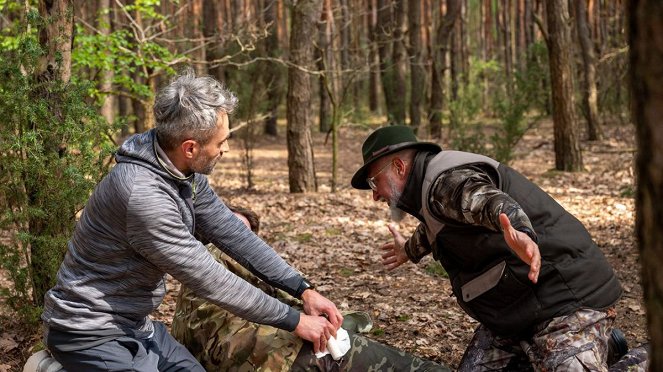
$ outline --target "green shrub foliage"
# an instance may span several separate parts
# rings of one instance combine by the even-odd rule
[[[15,38],[14,46],[0,50],[0,200],[2,206],[0,225],[2,236],[0,243],[0,265],[11,281],[11,285],[0,289],[8,304],[26,320],[36,322],[45,291],[55,283],[56,274],[67,248],[67,242],[73,230],[77,213],[81,210],[94,186],[107,171],[110,151],[110,128],[98,114],[95,102],[87,93],[91,91],[89,84],[74,79],[67,83],[38,76],[35,71],[42,51],[35,36],[23,34]]]

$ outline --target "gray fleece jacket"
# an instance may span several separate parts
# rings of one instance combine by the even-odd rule
[[[292,331],[299,322],[300,312],[273,298],[227,270],[210,255],[202,242],[211,242],[265,281],[292,294],[296,293],[303,280],[275,251],[254,234],[223,204],[209,185],[205,175],[195,174],[187,178],[177,176],[177,170],[168,169],[170,162],[157,154],[161,152],[155,140],[154,130],[130,137],[121,147],[116,156],[117,164],[97,186],[78,221],[66,255],[58,273],[56,285],[46,293],[43,317],[47,329],[82,334],[128,334],[140,337],[149,335],[154,328],[148,315],[160,305],[165,295],[165,272],[170,274],[197,294],[248,320]]]

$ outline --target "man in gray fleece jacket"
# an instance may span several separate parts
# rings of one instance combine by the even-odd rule
[[[223,204],[209,185],[206,177],[224,152],[228,151],[228,116],[238,103],[236,97],[211,77],[197,77],[189,70],[158,93],[154,107],[156,129],[130,137],[116,153],[117,164],[95,189],[78,222],[54,286],[46,295],[44,308],[45,340],[50,351],[67,371],[109,370],[204,370],[192,355],[171,337],[163,324],[150,320],[148,315],[160,305],[165,294],[165,273],[170,274],[197,294],[248,320],[285,329],[312,343],[316,351],[324,350],[326,341],[342,324],[342,316],[333,303],[321,295],[270,247],[254,234]],[[303,300],[305,315],[266,294],[229,271],[209,254],[204,245],[210,241],[264,281]]]

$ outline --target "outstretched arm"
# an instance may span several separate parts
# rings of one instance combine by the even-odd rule
[[[514,229],[509,219],[505,213],[500,213],[499,218],[506,243],[516,254],[521,260],[530,265],[530,271],[528,275],[529,279],[534,283],[537,283],[541,264],[541,258],[538,246],[527,234]]]

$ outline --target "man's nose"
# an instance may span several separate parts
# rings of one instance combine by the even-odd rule
[[[226,152],[230,151],[229,143],[227,141],[221,145],[220,154],[222,155]]]

